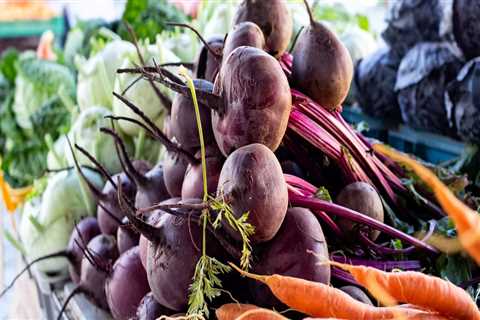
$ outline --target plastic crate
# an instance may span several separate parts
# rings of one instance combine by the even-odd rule
[[[362,121],[368,125],[369,130],[363,133],[365,136],[377,139],[384,142],[401,151],[413,154],[428,162],[435,164],[441,163],[458,157],[464,152],[465,144],[452,138],[424,131],[414,129],[406,125],[390,122],[387,120],[381,120],[370,117],[361,112],[358,108],[344,107],[341,115],[350,123],[356,124]]]
[[[10,38],[29,37],[40,36],[43,32],[47,30],[51,30],[56,36],[60,37],[64,34],[66,30],[65,21],[63,16],[59,16],[48,20],[23,20],[7,22],[0,22],[0,38]]]

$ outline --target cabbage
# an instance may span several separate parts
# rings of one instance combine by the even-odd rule
[[[374,52],[377,48],[377,44],[372,34],[362,29],[357,26],[352,26],[345,31],[340,37],[341,42],[343,43],[349,52],[353,62],[355,64],[361,59]]]
[[[62,134],[55,142],[51,148],[47,155],[47,168],[51,170],[63,169],[63,168],[67,167],[67,160],[66,156],[65,151],[68,145],[66,137]]]
[[[455,0],[453,7],[453,30],[456,41],[467,58],[474,58],[480,56],[480,25],[479,21],[480,13],[480,2],[477,0]]]
[[[382,118],[386,117],[397,120],[401,118],[396,94],[394,90],[398,67],[400,63],[400,59],[388,48],[382,48],[376,52],[360,60],[356,66],[352,86],[355,98],[364,112],[372,116]]]
[[[447,84],[454,78],[461,67],[462,63],[456,48],[449,43],[443,42],[430,42],[428,43],[421,43],[412,48],[401,61],[397,75],[395,88],[399,105],[401,110],[403,121],[413,127],[443,134],[450,134],[445,106],[444,94]]]
[[[138,107],[153,121],[161,128],[164,116],[170,106],[166,106],[162,105],[160,100],[149,82],[145,78],[137,81],[138,75],[134,74],[122,73],[124,74],[117,74],[115,82],[114,92],[121,93],[134,82],[135,82],[124,95],[127,99],[131,101]],[[154,66],[153,60],[159,64],[167,62],[180,62],[179,58],[169,50],[162,46],[161,39],[157,38],[157,45],[148,45],[144,50],[143,56],[147,65]],[[139,116],[137,115],[119,99],[113,99],[113,113],[118,116],[125,116],[141,120]],[[138,125],[125,121],[120,121],[119,126],[124,133],[130,136],[137,136],[141,129]],[[125,57],[121,67],[123,68],[132,67],[139,64],[137,54]],[[156,84],[157,88],[167,97],[173,100],[173,92],[164,86]]]
[[[420,42],[447,41],[453,40],[451,21],[451,17],[452,1],[413,0],[398,0],[390,3],[386,19],[387,25],[386,29],[382,32],[382,36],[385,41],[399,56],[403,56],[406,52],[416,44]]]
[[[73,99],[75,92],[75,80],[73,74],[67,67],[51,61],[41,60],[28,54],[24,54],[17,62],[17,76],[15,82],[15,95],[13,107],[17,124],[29,134],[33,134],[33,125],[31,117],[43,106],[58,98],[59,92]],[[63,101],[60,101],[61,107],[63,107]]]
[[[233,0],[220,3],[218,1],[206,0],[201,3],[200,13],[196,20],[196,22],[202,35],[206,39],[219,35],[223,36],[231,30],[232,22],[237,6],[241,2]]]
[[[133,44],[129,42],[120,40],[115,40],[107,44],[102,50],[87,60],[83,57],[77,56],[76,63],[78,69],[77,98],[78,104],[81,110],[97,105],[101,105],[111,109],[113,96],[112,93],[114,86],[116,71],[120,67],[123,62],[125,55],[130,54],[135,52],[135,48]]]
[[[75,225],[82,217],[95,215],[96,209],[96,199],[84,186],[75,170],[68,170],[53,175],[48,181],[47,187],[42,196],[41,205],[33,200],[24,207],[20,231],[20,236],[29,259],[30,260],[66,249],[71,234]],[[37,268],[43,272],[61,272],[67,269],[68,262],[62,258],[46,260],[38,263]],[[88,180],[98,188],[103,188],[103,182],[100,175],[94,171],[87,169],[81,169]]]
[[[72,143],[75,143],[87,150],[92,155],[107,169],[110,174],[114,174],[122,171],[121,163],[118,158],[114,141],[111,136],[101,133],[99,129],[102,127],[110,127],[110,120],[103,118],[112,112],[103,107],[96,106],[83,110],[73,125],[68,135]],[[92,165],[88,158],[77,152],[77,158],[80,164]],[[74,166],[74,160],[68,146],[64,152],[66,154],[68,165]],[[127,151],[131,153],[133,149],[131,140],[126,138],[122,138],[127,147]]]
[[[480,56],[466,63],[458,74],[455,80],[450,83],[445,94],[445,103],[450,123],[462,140],[478,144],[480,141],[480,128],[479,124],[480,120]]]

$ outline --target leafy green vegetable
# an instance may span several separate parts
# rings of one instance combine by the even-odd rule
[[[34,128],[31,119],[32,115],[45,104],[58,95],[58,92],[62,91],[73,97],[75,93],[75,80],[73,74],[67,67],[51,61],[42,60],[29,56],[21,56],[17,62],[17,76],[15,82],[15,98],[13,108],[18,125],[25,130],[27,134],[37,134],[33,132]]]
[[[13,48],[9,48],[3,52],[1,57],[0,58],[0,72],[10,85],[14,85],[15,79],[17,72],[15,66],[15,64],[19,56],[19,52],[17,50]]]
[[[155,42],[156,35],[161,33],[165,30],[170,30],[174,29],[166,25],[167,22],[186,22],[188,17],[165,0],[129,0],[126,5],[122,19],[125,22],[131,25],[135,33],[139,39],[148,39],[152,42]],[[124,39],[130,40],[130,37],[124,24],[120,23],[117,33]]]
[[[469,280],[472,278],[472,274],[473,264],[471,260],[465,257],[460,254],[454,255],[447,255],[443,254],[436,261],[436,267],[441,277],[448,280],[453,283],[457,285]]]

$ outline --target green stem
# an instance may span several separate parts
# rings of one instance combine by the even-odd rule
[[[206,169],[206,153],[204,140],[203,129],[201,124],[201,120],[199,108],[194,85],[193,81],[189,75],[184,67],[181,68],[179,73],[186,79],[188,88],[190,90],[194,106],[195,114],[200,143],[201,159],[202,170],[203,190],[204,191],[203,198],[204,202],[208,201],[207,174]],[[202,256],[206,257],[206,228],[208,220],[208,209],[205,209],[203,213],[203,224],[202,247]]]

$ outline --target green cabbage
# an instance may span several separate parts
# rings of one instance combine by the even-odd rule
[[[117,69],[121,66],[126,55],[136,52],[133,44],[129,42],[120,40],[116,40],[106,44],[104,48],[87,60],[81,56],[77,56],[76,63],[78,69],[77,86],[77,99],[80,109],[83,110],[96,105],[101,105],[111,110],[113,97],[112,93]]]
[[[80,114],[73,125],[68,135],[72,143],[75,143],[87,150],[92,155],[107,169],[110,174],[114,174],[122,171],[121,163],[118,158],[114,141],[111,136],[100,132],[100,127],[110,127],[110,120],[103,118],[111,113],[111,111],[103,107],[94,106],[84,110]],[[84,155],[77,152],[76,154],[80,164],[93,165]],[[73,157],[67,145],[67,149],[63,152],[66,154],[68,164],[73,167],[74,163]],[[132,140],[125,137],[123,139],[127,147],[128,152],[131,154],[133,151]]]
[[[31,200],[24,206],[22,220],[20,228],[20,236],[29,260],[66,249],[71,234],[75,225],[82,217],[95,215],[96,209],[96,198],[86,189],[83,181],[79,179],[78,173],[73,169],[55,174],[49,180],[40,202],[36,199]],[[36,264],[39,270],[45,272],[59,272],[66,271],[67,265],[66,259],[60,258],[46,260]],[[103,188],[103,182],[99,174],[89,169],[81,169],[88,180],[98,188]]]
[[[59,98],[59,92],[73,99],[75,92],[75,80],[73,74],[67,67],[51,61],[41,60],[28,54],[24,54],[17,62],[17,74],[15,82],[15,95],[13,107],[17,124],[29,134],[33,134],[34,125],[31,118],[43,106]],[[59,109],[63,107],[61,100]]]

